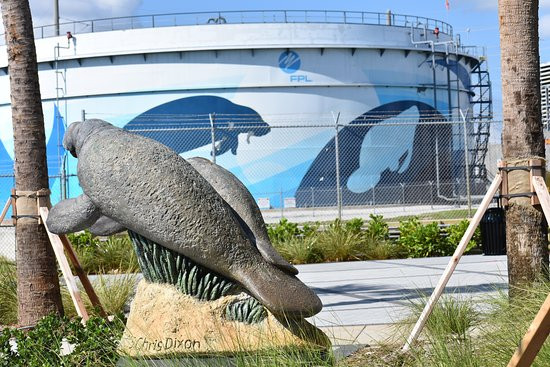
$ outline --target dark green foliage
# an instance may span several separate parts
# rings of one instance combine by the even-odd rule
[[[388,224],[384,220],[382,215],[369,214],[370,219],[367,223],[366,236],[374,240],[383,241],[387,241],[389,238],[389,228]]]
[[[310,225],[306,224],[300,227],[295,223],[289,222],[286,218],[282,218],[278,224],[273,226],[268,226],[267,231],[270,239],[273,244],[284,243],[292,240],[296,238],[305,238],[310,237],[315,235],[318,229],[318,225]]]
[[[123,271],[130,272],[135,272],[139,270],[136,257],[130,239],[125,235],[110,236],[106,241],[101,241],[96,237],[94,237],[88,230],[77,234],[69,234],[68,236],[77,254],[83,268],[85,272],[93,274],[115,272],[119,273]]]
[[[351,233],[358,234],[360,234],[362,230],[364,223],[363,219],[359,218],[354,218],[344,223],[346,224],[345,225],[345,230]]]
[[[253,297],[249,297],[249,298],[230,303],[226,308],[226,312],[225,316],[227,320],[234,321],[239,321],[248,324],[252,324],[260,322],[267,317],[267,312],[263,306]]]
[[[469,219],[464,219],[456,224],[450,226],[445,230],[447,233],[447,240],[451,246],[457,247],[465,232],[469,225]],[[481,244],[481,233],[479,227],[477,227],[473,235],[466,248],[465,253],[470,251]]]
[[[442,236],[438,223],[434,222],[424,225],[416,218],[412,218],[401,222],[399,227],[400,233],[399,243],[407,248],[410,257],[416,258],[417,257],[443,256],[450,255],[454,252],[454,247],[450,245],[446,238]]]
[[[0,366],[21,367],[93,366],[115,366],[119,357],[117,351],[117,345],[124,329],[124,323],[117,317],[111,324],[102,318],[91,317],[84,327],[79,318],[71,319],[48,316],[43,319],[32,329],[28,331],[23,331],[15,329],[5,329],[0,335]],[[62,340],[65,338],[68,343],[75,344],[73,352],[66,355],[61,355],[60,351]],[[17,354],[11,350],[10,338],[14,338],[17,344]]]

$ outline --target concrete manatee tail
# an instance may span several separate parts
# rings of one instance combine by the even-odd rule
[[[270,132],[270,128],[256,111],[248,107],[236,104],[222,97],[203,95],[183,98],[171,101],[152,108],[139,115],[123,127],[125,129],[158,141],[174,150],[179,154],[212,144],[211,125],[209,114],[214,114],[216,149],[216,156],[229,152],[236,155],[238,151],[239,139],[239,134],[245,134],[249,137],[266,135]]]
[[[267,233],[266,226],[259,208],[251,194],[240,180],[230,172],[222,167],[213,163],[206,159],[198,157],[194,157],[187,160],[214,188],[220,195],[244,222],[245,227],[245,232],[251,232],[253,239],[259,251],[266,260],[288,273],[293,275],[298,274],[298,270],[284,259],[273,247]]]

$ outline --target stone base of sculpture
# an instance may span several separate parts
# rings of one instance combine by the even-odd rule
[[[120,344],[120,352],[128,357],[149,358],[171,358],[180,356],[233,355],[241,353],[256,353],[265,350],[299,349],[316,350],[322,353],[330,347],[330,342],[324,333],[304,320],[292,321],[279,320],[270,312],[262,321],[250,324],[238,321],[228,320],[225,316],[228,305],[248,295],[228,295],[213,301],[201,301],[188,295],[183,294],[173,285],[152,283],[142,280],[138,286],[136,296],[132,304],[127,326]]]

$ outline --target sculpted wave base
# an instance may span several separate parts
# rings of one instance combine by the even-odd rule
[[[173,285],[149,283],[142,279],[138,286],[137,293],[132,305],[126,328],[119,347],[122,354],[131,357],[154,357],[161,358],[189,355],[233,354],[241,352],[256,352],[276,348],[295,348],[322,352],[330,348],[330,342],[324,333],[304,320],[289,322],[277,318],[270,313],[261,323],[249,324],[224,319],[223,315],[227,305],[240,297],[239,295],[226,296],[214,301],[204,302],[183,294]]]

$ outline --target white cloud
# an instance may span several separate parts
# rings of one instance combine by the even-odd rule
[[[546,14],[539,17],[539,36],[542,38],[546,38],[550,37],[550,14]]]

